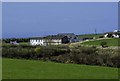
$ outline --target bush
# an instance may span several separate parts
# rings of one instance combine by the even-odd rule
[[[104,36],[99,36],[99,38],[104,38]]]
[[[48,61],[52,61],[64,63],[72,63],[79,64],[96,65],[108,66],[115,67],[120,67],[120,62],[119,64],[120,58],[120,56],[118,56],[118,50],[113,50],[109,49],[111,50],[105,49],[98,49],[95,47],[94,46],[92,47],[77,46],[70,48],[67,46],[33,46],[35,47],[31,46],[4,46],[2,50],[2,55],[3,57],[14,58],[19,58],[30,59],[34,59],[39,60],[37,59]],[[103,45],[105,45],[104,43]]]
[[[116,67],[120,68],[120,55],[119,55],[117,56],[116,56],[111,59],[114,67]]]
[[[103,47],[107,47],[107,42],[103,41],[102,43],[101,41],[101,46]]]

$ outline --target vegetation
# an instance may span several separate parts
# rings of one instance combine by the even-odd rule
[[[17,41],[18,43],[21,42],[29,42],[30,38],[6,38],[8,39],[3,39],[3,42],[8,43],[10,43],[10,41]]]
[[[105,34],[85,34],[83,35],[78,35],[79,38],[95,38],[93,37],[98,38],[104,37],[102,36]]]
[[[19,42],[19,45],[10,44],[6,42],[3,42],[2,48],[3,64],[3,79],[47,79],[51,79],[49,78],[56,79],[87,79],[85,78],[92,79],[113,79],[118,78],[117,71],[117,66],[119,69],[120,65],[120,55],[117,54],[120,52],[120,50],[114,49],[100,49],[96,47],[102,45],[102,47],[109,46],[118,46],[118,42],[120,39],[105,39],[101,40],[90,41],[82,43],[82,44],[89,45],[94,45],[91,47],[87,47],[83,45],[77,44],[72,44],[74,45],[68,44],[53,46],[32,46],[27,42],[25,41]],[[85,66],[87,65],[99,65],[97,66]],[[95,36],[101,38],[103,37],[100,35]],[[108,67],[101,67],[103,66],[110,66]],[[94,36],[96,35],[91,35],[91,37]],[[65,64],[60,64],[62,63],[67,63]],[[57,62],[58,63],[53,63],[53,62]],[[81,65],[81,64],[85,64],[86,65]],[[25,60],[28,59],[30,60]],[[45,61],[47,62],[42,62]]]
[[[107,45],[107,42],[103,41],[102,43],[101,41],[101,46],[104,47],[108,46]]]
[[[95,47],[86,47],[78,45],[78,46],[76,45],[72,47],[71,47],[68,45],[51,46],[33,46],[27,45],[29,46],[25,45],[10,45],[6,46],[3,46],[2,52],[3,52],[2,56],[4,57],[11,58],[16,58],[33,59],[38,60],[51,61],[63,63],[70,63],[79,64],[94,65],[105,66],[116,67],[120,67],[120,62],[119,64],[120,59],[120,55],[117,54],[120,52],[120,51],[115,49],[111,50],[112,49],[99,49]]]
[[[119,44],[120,38],[112,38],[110,39],[104,39],[100,40],[88,41],[82,43],[82,44],[89,45],[100,46],[101,44],[101,42],[106,42],[108,46],[120,46],[120,42]]]
[[[37,61],[31,60],[27,60],[13,59],[3,58],[3,69],[2,73],[3,79],[118,79],[118,69],[116,68],[105,67],[93,66],[82,65],[72,64],[65,64],[49,62]]]

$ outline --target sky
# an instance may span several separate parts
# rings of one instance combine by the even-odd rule
[[[3,2],[2,7],[2,34],[3,38],[22,37],[26,37],[43,36],[60,33],[66,33],[85,34],[90,34],[95,33],[95,29],[97,32],[98,33],[102,33],[112,31],[116,29],[118,29],[118,3],[116,2]]]

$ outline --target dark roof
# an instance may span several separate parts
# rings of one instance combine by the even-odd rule
[[[48,35],[50,36],[42,37],[34,37],[29,39],[63,39],[61,38],[66,37],[64,36],[52,35]]]
[[[56,35],[76,35],[73,33],[59,33]]]
[[[73,33],[60,33],[56,35],[61,36],[67,36],[68,38],[77,36]]]
[[[47,36],[44,38],[51,39],[60,39],[66,36],[53,35],[49,35],[51,36]]]
[[[44,37],[33,37],[29,39],[60,39],[66,36],[67,36],[68,38],[73,37],[77,36],[73,33],[59,33],[56,35],[51,35]]]

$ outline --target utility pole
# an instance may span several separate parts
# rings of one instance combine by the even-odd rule
[[[95,33],[97,36],[97,31],[95,27]]]

